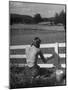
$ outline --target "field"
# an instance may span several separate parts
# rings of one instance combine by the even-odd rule
[[[34,39],[33,38],[38,36],[42,41],[41,45],[42,44],[53,43],[57,42],[60,43],[65,43],[66,41],[66,34],[64,29],[63,26],[52,26],[38,25],[25,25],[20,24],[16,25],[10,26],[10,48],[11,46],[20,45],[27,45],[32,43],[30,42]],[[24,58],[10,58],[10,61],[13,65],[14,63],[17,64],[15,63],[20,64],[25,64],[26,63],[26,59]],[[25,49],[13,49],[15,50],[11,49],[10,51],[10,55],[21,55],[25,54]],[[43,52],[43,53],[48,54],[52,53],[54,49],[52,48],[41,48]],[[57,62],[55,58],[53,59],[52,59],[46,63],[50,64],[55,64],[56,66]],[[61,48],[63,47],[59,48],[59,53],[66,53],[66,47]],[[61,64],[65,64],[66,62],[66,58],[60,58],[60,62]],[[42,60],[39,59],[38,62],[38,64],[43,64]],[[21,68],[19,71],[20,73]]]
[[[42,25],[44,26],[38,25],[39,26],[35,25],[31,26],[33,25],[24,25],[26,26],[20,25],[13,25],[15,26],[11,26],[10,29],[11,29],[10,34],[11,32],[10,37],[11,37],[10,40],[11,38],[10,44],[13,45],[24,45],[22,44],[27,45],[25,44],[30,44],[34,37],[38,36],[38,38],[39,36],[42,41],[42,43],[46,43],[61,42],[65,42],[65,36],[66,38],[65,34],[65,31],[63,27],[64,26],[46,26]]]

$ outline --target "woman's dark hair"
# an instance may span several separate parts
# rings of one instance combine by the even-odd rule
[[[40,47],[40,45],[41,41],[39,37],[35,37],[33,41],[32,42],[31,47],[33,45],[38,48]]]

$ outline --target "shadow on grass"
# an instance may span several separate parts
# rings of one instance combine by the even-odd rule
[[[24,67],[23,67],[14,66],[10,67],[10,84],[9,82],[10,86],[10,89],[21,88],[27,88],[36,87],[40,87],[53,86],[62,86],[66,85],[66,80],[65,82],[66,78],[65,75],[60,83],[55,82],[55,78],[51,78],[51,74],[54,72],[54,68],[50,69],[41,68],[40,71],[40,76],[38,76],[35,78],[34,79],[32,83],[29,82],[31,81],[26,82],[27,80],[26,79],[28,78],[25,78],[23,73],[24,69]]]

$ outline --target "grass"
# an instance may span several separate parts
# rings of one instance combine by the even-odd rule
[[[45,81],[44,78],[41,82],[41,79],[36,80],[38,79],[36,78],[31,85],[30,83],[29,85],[29,80],[28,83],[24,83],[27,81],[24,81],[28,78],[24,79],[24,78],[23,74],[24,76],[23,71],[24,71],[24,67],[19,67],[14,65],[10,67],[10,87],[11,89],[22,88],[26,88],[37,87],[41,87],[54,86],[62,86],[66,85],[65,79],[66,80],[65,76],[64,76],[62,81],[60,83],[56,83],[54,78],[52,78],[52,79],[48,81],[47,78]],[[52,73],[53,73],[55,69],[54,68],[50,69],[46,69],[42,68],[41,70],[40,68],[40,76],[41,74],[43,79],[43,77],[48,78],[49,78]],[[45,83],[44,84],[44,82],[45,82]]]
[[[37,36],[42,40],[42,43],[46,43],[61,42],[65,42],[65,38],[66,36],[65,31],[63,27],[64,26],[45,26],[41,25],[43,26],[37,25],[33,25],[34,26],[32,27],[32,25],[26,25],[27,26],[23,25],[16,25],[11,27],[14,27],[10,29],[10,34],[11,32],[10,37],[11,37],[10,40],[10,45],[23,45],[30,44],[33,39]],[[33,30],[32,28],[36,28],[36,29]]]

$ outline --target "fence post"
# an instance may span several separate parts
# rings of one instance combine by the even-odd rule
[[[58,46],[59,48],[59,43],[57,41],[55,44],[55,50],[56,54],[60,55],[59,54],[59,51]]]
[[[56,54],[57,54],[55,58],[57,62],[56,65],[56,69],[60,69],[61,67],[59,54],[59,43],[57,41],[55,44],[55,50]]]

